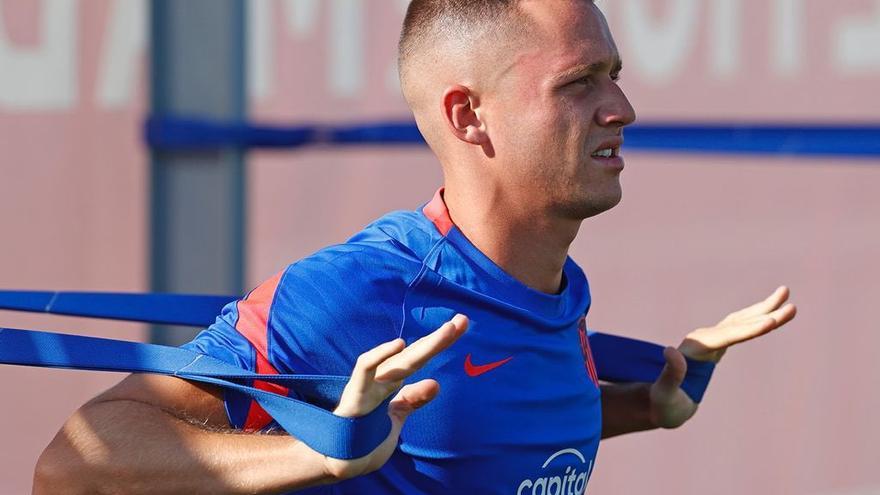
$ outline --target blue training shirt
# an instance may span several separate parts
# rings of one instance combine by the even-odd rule
[[[395,212],[382,217],[345,243],[324,249],[293,264],[237,302],[227,306],[218,320],[185,347],[260,373],[284,373],[350,375],[359,354],[400,336],[410,343],[431,332],[459,312],[469,316],[470,327],[457,343],[434,358],[408,382],[434,377],[442,386],[438,398],[408,417],[397,451],[379,471],[338,484],[299,491],[306,494],[446,494],[451,493],[568,495],[583,493],[593,469],[601,433],[601,411],[598,381],[586,333],[585,317],[590,305],[589,285],[581,269],[570,259],[565,262],[562,292],[553,296],[533,290],[506,273],[468,241],[451,221],[439,190],[432,201],[416,212]],[[224,397],[231,425],[254,431],[271,425],[271,420],[257,404],[231,391]],[[282,387],[257,383],[259,387],[288,394]]]

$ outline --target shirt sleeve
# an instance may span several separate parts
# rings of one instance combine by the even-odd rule
[[[228,304],[213,325],[203,331],[183,347],[218,359],[259,374],[278,374],[278,369],[268,360],[268,322],[271,308],[278,285],[283,275],[282,271],[253,290],[242,299]],[[230,423],[234,428],[254,431],[268,427],[272,420],[259,405],[243,394],[226,390],[224,394],[225,407]],[[280,386],[255,380],[252,385],[257,388],[287,395],[289,391]]]
[[[202,332],[185,347],[260,374],[321,374],[349,376],[358,354],[399,336],[403,296],[406,289],[406,276],[398,261],[382,250],[348,245],[342,245],[323,250],[288,267],[253,290],[244,298],[226,306],[214,324]],[[274,426],[270,416],[254,401],[239,393],[227,390],[224,397],[227,414],[232,427],[254,431]],[[296,393],[278,385],[255,381],[253,387],[299,398]]]

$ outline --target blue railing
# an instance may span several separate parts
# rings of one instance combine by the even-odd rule
[[[833,124],[815,124],[795,125],[787,124],[649,123],[633,125],[625,131],[626,150],[660,152],[695,153],[751,154],[880,158],[880,125]],[[403,145],[424,145],[424,140],[413,122],[409,121],[372,122],[363,124],[279,126],[255,124],[245,122],[229,123],[191,118],[165,116],[149,118],[144,129],[147,145],[156,150],[199,150],[229,147],[248,149],[268,148],[289,149],[318,145],[344,146],[349,145],[398,146]]]

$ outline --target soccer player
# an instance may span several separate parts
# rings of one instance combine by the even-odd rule
[[[386,440],[370,454],[354,460],[332,459],[285,434],[273,434],[271,420],[258,406],[238,395],[168,377],[133,375],[76,411],[49,446],[36,466],[35,493],[280,493],[304,489],[304,493],[362,494],[367,493],[582,494],[594,467],[599,439],[641,430],[680,427],[698,407],[680,388],[689,359],[718,362],[729,346],[770,332],[795,316],[784,286],[762,302],[729,315],[719,324],[690,332],[679,347],[664,350],[666,365],[655,382],[617,385],[598,382],[584,320],[591,302],[586,277],[567,253],[583,221],[615,206],[621,198],[622,131],[636,116],[617,82],[623,64],[600,10],[588,0],[414,0],[408,9],[400,44],[400,75],[403,90],[421,131],[442,165],[446,185],[423,208],[384,216],[342,245],[332,246],[292,265],[226,309],[218,320],[187,347],[261,373],[334,374],[352,376],[334,413],[348,417],[364,416],[393,395],[388,411],[394,425]]]

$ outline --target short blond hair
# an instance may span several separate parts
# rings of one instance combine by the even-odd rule
[[[408,62],[422,51],[430,48],[440,37],[459,35],[466,39],[470,34],[481,33],[513,25],[508,21],[517,14],[517,6],[521,0],[412,0],[408,6],[399,41],[399,71],[403,80]]]

